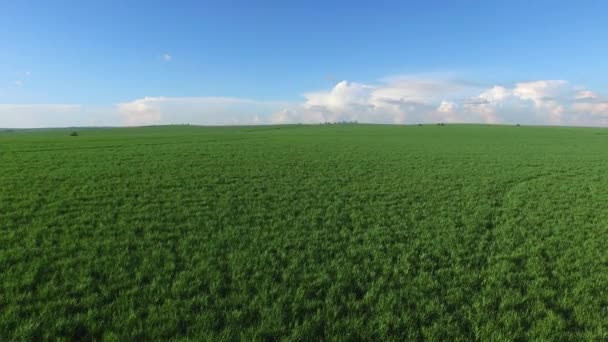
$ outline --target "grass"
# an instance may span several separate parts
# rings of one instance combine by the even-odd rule
[[[608,340],[608,130],[577,128],[453,125],[444,126],[297,125],[293,126],[208,128],[189,126],[78,130],[79,137],[68,136],[75,129],[0,132],[0,340],[36,339],[157,340],[182,337],[200,340],[267,340],[281,338],[293,340],[376,340],[381,338],[400,340]]]

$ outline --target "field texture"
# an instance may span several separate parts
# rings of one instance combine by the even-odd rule
[[[66,130],[0,132],[0,340],[52,338],[111,340],[155,340],[178,337],[202,340],[234,339],[347,340],[513,340],[608,340],[608,129],[495,126],[385,126],[355,125],[297,126],[208,128],[186,126],[121,129],[81,129],[75,138]]]

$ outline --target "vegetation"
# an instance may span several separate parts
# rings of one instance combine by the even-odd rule
[[[197,126],[93,129],[73,140],[66,130],[25,131],[0,137],[0,340],[36,339],[159,340],[185,336],[196,340],[288,338],[294,340],[344,339],[445,340],[608,340],[608,132],[604,129],[457,125],[379,126],[341,125],[206,128]]]

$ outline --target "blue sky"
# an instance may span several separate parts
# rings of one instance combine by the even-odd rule
[[[515,118],[532,123],[605,125],[608,112],[604,114],[608,56],[606,15],[608,3],[601,1],[382,1],[361,3],[350,1],[200,1],[7,1],[0,3],[0,126],[114,125],[169,123],[225,124],[238,123],[308,122],[353,119],[374,122],[409,123],[439,119],[468,122],[511,122]],[[506,96],[486,100],[482,95],[497,87],[505,88]],[[493,108],[471,107],[481,95]],[[443,103],[443,110],[451,109],[452,117],[438,114]],[[493,120],[478,113],[494,111]],[[435,88],[421,96],[419,88],[430,88]],[[555,117],[556,106],[561,106],[559,121]]]

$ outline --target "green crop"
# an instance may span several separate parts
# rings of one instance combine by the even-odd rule
[[[152,340],[187,338],[198,340],[422,340],[608,340],[608,133],[605,129],[461,125],[433,126],[328,125],[290,126],[208,128],[188,126],[100,129],[52,130],[0,131],[0,340],[39,339]]]

